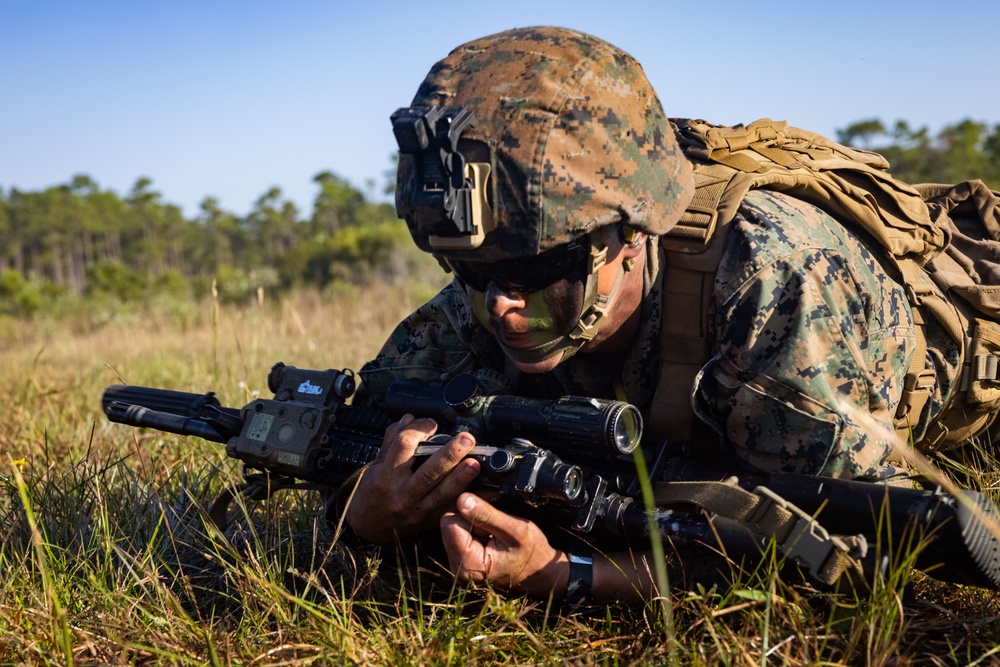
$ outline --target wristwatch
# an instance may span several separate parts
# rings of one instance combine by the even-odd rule
[[[571,607],[577,607],[590,597],[593,581],[593,556],[591,552],[585,552],[569,550],[567,554],[569,561],[569,579],[564,599],[564,603]]]

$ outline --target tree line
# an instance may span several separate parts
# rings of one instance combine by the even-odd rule
[[[362,283],[377,277],[404,274],[418,255],[408,251],[409,235],[390,204],[367,201],[363,193],[329,171],[313,177],[318,189],[311,214],[305,216],[275,187],[260,195],[247,215],[241,217],[222,209],[214,197],[205,197],[196,216],[185,217],[178,206],[164,201],[148,178],[139,178],[124,197],[100,186],[88,175],[76,175],[67,183],[40,191],[0,190],[0,313],[29,316],[53,300],[68,296],[138,301],[157,293],[196,297],[206,293],[214,282],[223,301],[237,301],[253,295],[261,288],[275,293],[304,285],[324,287],[339,283]]]
[[[889,127],[879,119],[873,118],[856,122],[837,132],[837,140],[847,145],[880,153],[889,160],[891,173],[902,181],[912,183],[954,183],[971,179],[981,179],[994,190],[1000,189],[1000,123],[992,126],[968,119],[946,126],[933,135],[927,127],[913,128],[905,121],[899,120]]]
[[[275,187],[262,194],[245,217],[223,210],[214,197],[203,199],[197,216],[185,217],[178,206],[164,201],[149,178],[139,178],[124,196],[102,188],[88,175],[76,175],[67,183],[40,191],[0,190],[0,315],[30,315],[60,299],[110,298],[136,302],[158,293],[198,297],[215,284],[223,301],[247,299],[261,288],[275,293],[301,286],[327,287],[343,283],[362,283],[378,277],[397,278],[408,274],[420,259],[390,204],[369,201],[361,191],[328,170],[313,178],[318,189],[311,212],[305,215]],[[979,177],[995,189],[1000,189],[1000,124],[992,126],[966,119],[932,134],[927,128],[912,128],[903,120],[890,127],[877,118],[856,122],[836,132],[838,142],[881,153],[889,159],[894,175],[907,182],[953,182]]]

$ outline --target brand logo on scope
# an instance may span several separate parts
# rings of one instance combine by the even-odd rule
[[[298,386],[297,392],[301,394],[317,395],[321,395],[323,392],[323,388],[320,386],[312,384],[307,380],[302,383]]]

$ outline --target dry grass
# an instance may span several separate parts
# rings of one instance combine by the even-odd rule
[[[182,321],[155,310],[111,322],[90,334],[74,335],[57,324],[17,324],[16,343],[0,344],[0,392],[7,397],[0,431],[0,664],[207,664],[230,665],[421,664],[572,664],[817,665],[1000,664],[1000,604],[993,593],[935,582],[900,565],[861,600],[782,583],[772,566],[737,575],[731,584],[710,590],[676,591],[670,598],[673,626],[666,628],[661,605],[600,607],[567,617],[543,602],[508,599],[484,590],[457,589],[441,569],[425,559],[420,567],[397,567],[396,554],[377,555],[339,544],[317,517],[317,498],[293,492],[263,504],[240,505],[236,520],[223,536],[205,524],[201,510],[223,485],[238,480],[238,469],[215,444],[107,424],[98,410],[102,388],[117,381],[191,391],[215,390],[225,405],[239,405],[264,386],[267,370],[276,360],[307,368],[351,367],[372,356],[393,324],[425,295],[383,286],[325,298],[305,293],[289,303],[223,310],[215,321],[211,304],[191,306],[197,314]]]

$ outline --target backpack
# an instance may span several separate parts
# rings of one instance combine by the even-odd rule
[[[763,188],[785,193],[823,209],[834,218],[859,226],[885,250],[883,256],[905,289],[912,309],[917,341],[894,422],[899,437],[925,453],[955,448],[984,432],[993,423],[1000,408],[1000,195],[978,180],[951,185],[906,185],[888,174],[888,162],[878,154],[846,147],[819,135],[768,119],[731,127],[713,125],[701,120],[671,119],[678,141],[694,168],[696,193],[679,224],[659,240],[666,253],[660,372],[650,427],[672,439],[690,440],[694,426],[689,397],[697,373],[712,355],[707,326],[714,279],[725,244],[725,231],[749,189]],[[933,320],[945,331],[961,355],[953,391],[937,414],[927,420],[936,377],[926,358],[927,325]],[[915,425],[925,423],[927,428],[914,431]]]

